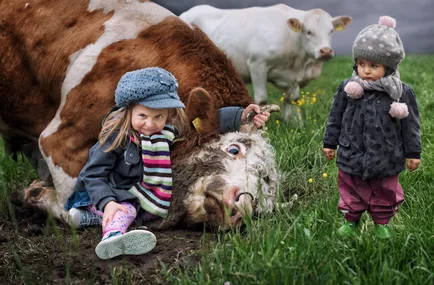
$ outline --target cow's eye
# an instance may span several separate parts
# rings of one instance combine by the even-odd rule
[[[240,152],[240,147],[237,145],[230,145],[227,150],[227,151],[233,155],[238,155]]]
[[[307,35],[311,36],[312,34],[313,36],[313,32],[309,30],[307,31]]]

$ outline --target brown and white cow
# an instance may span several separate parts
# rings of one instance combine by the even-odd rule
[[[25,192],[27,200],[62,220],[64,216],[63,205],[72,191],[78,174],[88,158],[88,150],[96,141],[103,116],[114,104],[114,92],[117,82],[125,72],[145,67],[158,66],[169,70],[179,81],[179,96],[188,105],[188,96],[197,97],[197,92],[190,92],[197,86],[207,91],[198,91],[211,98],[214,109],[231,105],[247,106],[252,100],[235,69],[227,58],[200,30],[192,29],[169,11],[149,1],[115,0],[102,0],[52,1],[37,0],[33,1],[10,0],[0,2],[0,131],[9,152],[24,151],[30,157],[41,178],[47,180],[51,177],[54,187],[37,187],[48,183],[44,180],[36,183]],[[219,136],[216,131],[214,117],[190,108],[189,118],[200,117],[209,125],[198,132],[191,132],[189,139],[178,143],[173,151],[174,171],[174,184],[181,186],[174,189],[176,206],[171,209],[172,215],[165,222],[168,227],[183,221],[189,224],[207,222],[219,226],[239,223],[239,217],[247,213],[256,199],[263,210],[271,210],[276,188],[276,180],[274,158],[268,144],[259,135],[236,133]],[[240,155],[229,154],[227,148],[236,144],[240,149]],[[223,218],[223,213],[229,209],[230,215],[229,221]],[[216,159],[197,161],[200,157],[213,157]],[[219,171],[211,174],[210,165]],[[251,193],[240,198],[242,191]],[[210,150],[214,156],[203,154]]]

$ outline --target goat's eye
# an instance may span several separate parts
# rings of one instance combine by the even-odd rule
[[[233,155],[238,155],[240,152],[240,147],[237,145],[230,145],[227,151]]]

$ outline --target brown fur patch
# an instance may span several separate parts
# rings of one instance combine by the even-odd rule
[[[75,1],[73,5],[64,1],[34,1],[26,6],[27,1],[0,1],[0,57],[0,98],[0,116],[10,128],[19,130],[37,138],[53,117],[60,103],[60,89],[64,79],[70,55],[98,39],[103,32],[103,23],[112,16],[106,15],[100,11],[89,13],[87,9],[88,1]]]

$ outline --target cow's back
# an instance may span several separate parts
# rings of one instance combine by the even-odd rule
[[[201,28],[220,49],[224,51],[233,62],[240,74],[247,83],[250,79],[250,74],[247,62],[251,57],[264,57],[265,53],[269,59],[273,60],[272,55],[276,54],[276,60],[279,61],[283,55],[289,53],[288,43],[296,41],[297,39],[288,28],[286,21],[290,17],[303,17],[305,12],[300,10],[295,9],[283,4],[266,7],[253,7],[241,9],[219,9],[206,5],[201,5],[194,7],[180,15],[180,18],[186,22],[195,24]]]
[[[0,116],[9,130],[19,130],[33,137],[37,138],[39,134],[46,126],[53,116],[60,102],[60,89],[68,64],[68,59],[71,54],[96,40],[103,32],[103,23],[111,16],[98,12],[87,14],[93,19],[90,24],[84,22],[82,16],[88,6],[82,1],[76,1],[73,6],[65,1],[41,4],[44,1],[34,1],[30,3],[23,1],[1,1],[0,6],[0,56],[1,60],[0,65],[0,98],[2,102],[0,109]],[[80,35],[80,29],[87,32]]]

